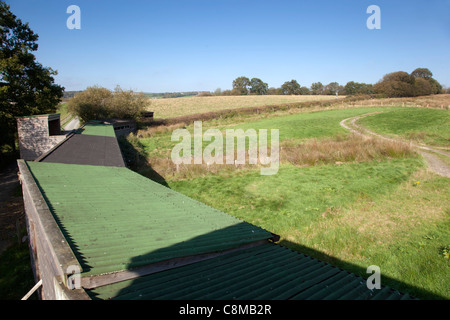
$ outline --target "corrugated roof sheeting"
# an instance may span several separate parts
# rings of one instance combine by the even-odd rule
[[[95,275],[128,269],[168,259],[224,250],[272,237],[271,233],[185,196],[148,179],[126,168],[34,162],[27,163],[57,222],[71,246],[83,269],[83,275]]]
[[[86,292],[94,299],[143,300],[282,300],[310,299],[315,300],[338,299],[357,300],[378,299],[411,299],[410,295],[404,295],[388,287],[377,290],[371,290],[367,288],[365,279],[289,249],[275,244],[267,244],[208,260],[131,280],[96,288]]]

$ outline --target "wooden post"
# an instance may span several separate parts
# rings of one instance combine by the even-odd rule
[[[26,300],[39,288],[42,284],[42,279],[38,281],[38,282],[21,300]]]

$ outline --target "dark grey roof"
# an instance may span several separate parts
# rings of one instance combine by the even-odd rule
[[[61,144],[39,159],[40,162],[89,165],[124,167],[126,166],[117,140],[115,136],[95,135],[75,133],[71,135],[64,141]]]

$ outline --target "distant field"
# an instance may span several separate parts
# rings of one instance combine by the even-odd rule
[[[249,96],[222,96],[200,97],[170,98],[156,99],[152,99],[148,110],[155,113],[155,118],[171,118],[181,116],[227,109],[231,109],[269,105],[273,105],[298,102],[324,100],[329,100],[335,98],[334,96],[325,95],[321,96],[313,95],[251,95]]]

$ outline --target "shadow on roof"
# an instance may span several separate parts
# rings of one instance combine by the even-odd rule
[[[367,274],[367,269],[360,266],[329,255],[321,251],[285,240],[281,240],[279,244],[288,247],[296,251],[301,252],[307,255],[313,256],[320,260],[325,261],[331,264],[365,278],[370,277],[371,274]],[[403,292],[420,299],[434,299],[436,300],[449,299],[412,284],[405,283],[396,279],[383,274],[383,266],[380,264],[381,274],[381,285],[389,286]]]
[[[331,257],[338,267],[291,249],[294,244],[283,241],[281,245],[269,242],[256,246],[229,253],[206,260],[142,276],[138,278],[98,287],[87,291],[92,299],[137,300],[302,300],[310,299],[315,300],[372,300],[404,300],[415,299],[416,294],[431,299],[445,299],[427,291],[382,275],[381,279],[382,289],[368,289],[366,281],[368,276],[363,268]],[[182,250],[188,250],[207,240],[224,238],[232,230],[216,230],[185,242],[156,251],[151,254]],[[310,248],[297,247],[315,256],[325,255]],[[142,257],[134,257],[130,265],[140,261]],[[346,271],[340,268],[345,265]]]

